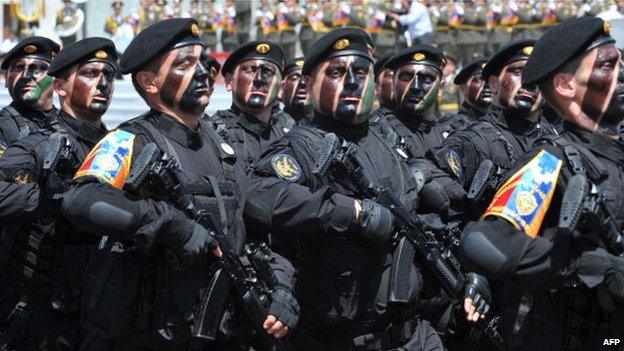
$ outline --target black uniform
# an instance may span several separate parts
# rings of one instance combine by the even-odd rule
[[[418,120],[417,118],[402,118],[398,117],[394,114],[388,114],[385,119],[381,118],[377,121],[391,146],[394,148],[402,150],[407,156],[400,155],[406,158],[413,159],[424,156],[427,151],[442,144],[447,135],[440,125],[435,121]]]
[[[84,270],[96,245],[96,238],[75,228],[59,215],[62,194],[65,184],[90,150],[106,132],[105,127],[97,128],[86,122],[79,121],[60,111],[58,117],[58,122],[53,124],[50,130],[40,130],[16,142],[7,149],[0,161],[0,171],[3,177],[0,187],[3,194],[0,215],[4,224],[12,224],[3,226],[0,253],[3,266],[8,268],[2,290],[5,297],[0,306],[2,325],[8,326],[9,334],[4,342],[12,342],[17,349],[36,349],[42,343],[51,349],[69,350],[78,348],[84,336],[79,320],[81,289]],[[49,138],[53,132],[66,137],[71,145],[68,159],[61,160],[52,174],[43,170],[43,162],[50,144]],[[27,302],[27,311],[22,311],[15,305],[19,302]],[[11,335],[13,330],[25,332],[24,336]],[[24,321],[16,320],[20,313],[27,317]],[[14,318],[9,317],[8,324],[4,324],[11,310]]]
[[[528,229],[516,223],[512,224],[501,217],[489,217],[466,227],[461,245],[466,263],[475,271],[500,280],[509,285],[501,305],[503,309],[503,334],[510,350],[602,349],[602,339],[620,336],[624,327],[622,293],[617,298],[612,310],[602,310],[597,295],[599,289],[589,290],[604,281],[608,284],[620,284],[613,277],[619,272],[621,281],[624,274],[624,261],[612,262],[604,253],[604,249],[593,249],[593,245],[584,239],[560,234],[557,230],[562,195],[571,176],[575,174],[583,174],[606,195],[606,203],[617,216],[616,221],[619,228],[623,225],[624,191],[624,143],[620,140],[613,140],[605,136],[597,135],[566,122],[564,126],[565,131],[562,135],[538,141],[533,150],[521,157],[505,178],[521,173],[520,169],[530,161],[541,157],[539,153],[544,150],[562,164],[560,173],[554,173],[554,194],[551,202],[546,200],[535,203],[534,212],[544,208],[545,216],[540,231],[541,235],[533,239],[515,228]],[[502,256],[508,264],[500,267],[495,260],[489,262],[488,252]],[[485,215],[493,214],[490,210],[497,206],[514,208],[512,204],[497,203],[498,194]],[[477,240],[479,244],[478,253],[474,251]],[[536,226],[528,221],[527,226]],[[487,258],[478,259],[479,254]]]
[[[280,138],[289,131],[295,124],[293,119],[287,113],[280,111],[273,112],[269,124],[259,120],[255,117],[242,111],[237,106],[233,105],[230,109],[217,111],[214,115],[207,119],[214,127],[222,138],[227,142],[234,147],[239,158],[243,161],[248,169],[259,160],[261,153],[274,141]]]
[[[366,343],[366,335],[384,349],[405,345],[416,327],[418,331],[427,334],[428,324],[419,324],[414,309],[419,287],[416,265],[412,269],[412,304],[396,309],[388,305],[387,276],[389,272],[391,252],[387,248],[371,245],[354,236],[355,229],[353,202],[358,195],[338,184],[327,183],[322,179],[315,179],[312,171],[323,136],[331,132],[355,144],[367,168],[377,181],[393,188],[412,209],[416,206],[415,185],[409,172],[379,132],[365,124],[357,126],[344,125],[317,114],[309,126],[298,126],[268,149],[254,170],[256,186],[247,202],[246,211],[259,225],[265,227],[284,240],[298,270],[297,296],[302,306],[302,321],[295,333],[297,346],[301,349],[349,350]],[[283,181],[287,171],[275,164],[281,158],[288,159],[295,174],[291,181]]]
[[[8,146],[31,133],[43,128],[49,127],[49,124],[53,122],[59,110],[53,107],[50,111],[45,111],[35,110],[12,101],[8,106],[3,107],[0,111],[0,154]]]
[[[492,105],[488,112],[479,122],[473,123],[449,136],[440,146],[431,150],[427,155],[437,166],[459,181],[465,189],[469,189],[474,179],[476,171],[485,160],[491,160],[495,167],[500,169],[498,176],[510,168],[517,159],[531,148],[534,141],[545,135],[554,135],[554,131],[543,117],[536,124],[523,118],[506,115],[503,109]],[[474,205],[477,216],[489,202],[497,185],[491,185],[483,194]]]
[[[438,120],[438,124],[442,127],[444,133],[445,131],[447,136],[451,134],[456,131],[464,129],[468,124],[478,121],[481,117],[485,116],[483,112],[466,102],[463,102],[460,107],[457,113],[450,113],[443,116]]]

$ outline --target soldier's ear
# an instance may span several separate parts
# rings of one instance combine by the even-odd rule
[[[155,80],[156,74],[150,71],[139,71],[136,75],[136,79],[138,84],[143,90],[145,92],[149,94],[155,94],[159,92],[159,88],[156,84]]]
[[[233,77],[232,73],[223,73],[225,85],[226,85],[226,90],[228,91],[232,91],[233,87],[232,80],[233,82]]]
[[[573,99],[577,92],[577,86],[573,74],[561,72],[554,75],[552,79],[552,85],[553,89],[556,94],[566,99]]]
[[[67,92],[65,88],[66,87],[67,79],[58,77],[53,79],[53,89],[57,95],[61,98],[63,98],[67,96]]]

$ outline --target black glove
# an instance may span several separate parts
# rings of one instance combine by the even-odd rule
[[[486,315],[489,311],[491,307],[492,300],[489,283],[485,277],[471,272],[466,275],[466,284],[464,288],[464,298],[470,298],[472,300],[477,312],[482,315]]]
[[[359,218],[358,223],[360,227],[359,233],[367,240],[380,244],[385,244],[390,238],[393,231],[394,223],[394,217],[390,211],[385,207],[371,200],[363,200],[361,203],[362,207],[362,211]]]
[[[620,301],[624,301],[624,258],[615,256],[601,250],[596,251],[591,251],[583,252],[580,259],[580,265],[578,273],[579,278],[591,289],[603,283],[614,297]]]
[[[212,255],[211,251],[218,247],[218,242],[208,230],[199,224],[192,222],[190,230],[174,231],[169,231],[161,234],[158,238],[159,242],[172,249],[178,259],[182,269],[191,267],[196,268],[207,267],[209,259]]]
[[[291,329],[295,327],[299,319],[300,307],[297,301],[290,291],[282,287],[279,287],[271,294],[272,300],[269,310],[269,314],[275,316],[277,320],[286,325]]]

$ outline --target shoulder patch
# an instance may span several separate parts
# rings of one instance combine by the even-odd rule
[[[482,217],[493,215],[506,219],[519,230],[532,237],[536,237],[552,199],[562,164],[561,160],[543,149],[529,162],[504,183],[495,195],[490,205]]]
[[[461,159],[459,155],[455,150],[451,148],[447,148],[445,151],[445,156],[444,156],[447,163],[452,172],[459,178],[462,176],[463,172],[462,164]]]
[[[2,157],[2,156],[5,152],[7,148],[7,146],[5,142],[3,141],[5,140],[0,140],[0,157]]]
[[[25,168],[21,168],[14,171],[11,176],[12,181],[17,184],[24,184],[33,183],[35,178],[34,173],[32,170]]]
[[[97,177],[101,181],[109,184],[116,188],[122,188],[131,168],[131,162],[133,146],[135,134],[119,129],[109,133],[101,140],[96,145],[90,152],[73,179],[89,176]]]
[[[276,175],[282,179],[288,181],[295,182],[300,178],[301,174],[301,167],[295,158],[287,154],[283,153],[279,153],[271,157],[271,165]]]

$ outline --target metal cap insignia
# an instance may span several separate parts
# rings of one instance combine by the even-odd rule
[[[612,29],[610,22],[606,21],[604,21],[603,26],[603,30],[604,34],[609,35],[611,31],[611,27]]]
[[[350,42],[348,39],[345,38],[337,40],[333,45],[333,48],[336,50],[342,50],[349,46]]]
[[[425,54],[421,53],[422,52],[418,52],[413,55],[413,59],[416,61],[421,61],[425,59],[426,58]]]
[[[218,73],[217,69],[213,66],[212,68],[211,66],[210,73],[211,77],[214,78],[216,77]]]
[[[31,54],[37,51],[37,47],[34,45],[28,45],[24,47],[24,52],[28,53],[26,54]]]
[[[257,45],[255,51],[260,54],[265,54],[270,51],[270,46],[267,44],[264,43]]]
[[[105,51],[101,50],[100,50],[95,53],[95,57],[98,59],[104,60],[105,59],[109,56],[108,55]]]
[[[195,24],[195,23],[191,25],[191,32],[193,36],[198,37],[200,33],[200,30],[197,24]]]
[[[529,56],[531,55],[533,50],[533,46],[527,46],[522,49],[522,53],[527,56]]]
[[[296,64],[297,67],[303,67],[304,63],[304,60],[297,60],[295,64]]]

